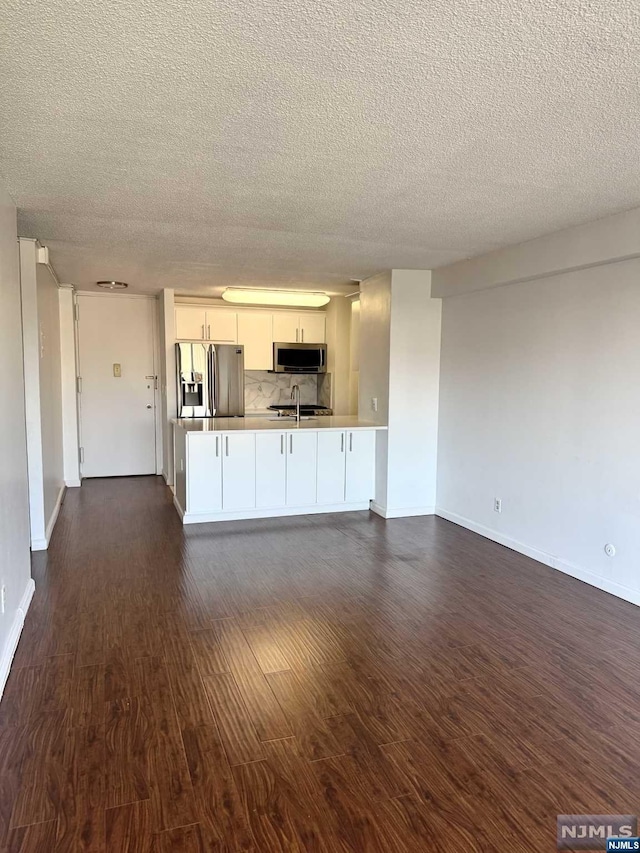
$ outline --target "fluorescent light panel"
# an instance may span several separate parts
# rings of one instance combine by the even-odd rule
[[[222,297],[225,301],[242,304],[285,306],[310,307],[321,307],[329,302],[330,298],[326,293],[320,292],[241,288],[229,287],[222,293]]]

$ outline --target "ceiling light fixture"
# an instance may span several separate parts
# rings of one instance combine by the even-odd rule
[[[109,281],[105,280],[103,281],[97,281],[96,284],[100,288],[112,290],[119,290],[128,288],[129,285],[127,283],[116,281]]]
[[[221,297],[226,301],[239,304],[310,307],[321,307],[329,302],[330,298],[326,293],[320,292],[262,289],[254,289],[230,287],[224,290]]]

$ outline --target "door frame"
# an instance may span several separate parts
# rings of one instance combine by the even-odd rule
[[[160,386],[160,370],[159,308],[157,296],[143,294],[105,293],[93,291],[75,291],[74,296],[74,319],[76,362],[76,391],[78,418],[78,446],[80,477],[81,481],[83,477],[82,469],[84,464],[80,458],[80,450],[83,446],[82,394],[80,390],[81,386],[82,366],[80,362],[80,323],[81,319],[79,297],[91,297],[95,298],[148,300],[153,302],[152,311],[152,333],[153,369],[155,378],[153,398],[154,402],[154,420],[156,475],[162,475],[163,425],[163,419],[159,415],[159,407],[161,403]]]

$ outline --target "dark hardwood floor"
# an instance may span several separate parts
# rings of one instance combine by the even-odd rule
[[[49,552],[34,557],[36,591],[0,709],[0,849],[12,851],[378,851],[553,851],[557,813],[637,813],[640,800],[640,610],[435,517],[386,521],[365,513],[211,524],[183,529],[159,477],[91,481],[67,494]]]

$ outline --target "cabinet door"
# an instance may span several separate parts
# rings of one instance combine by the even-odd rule
[[[325,343],[326,339],[326,315],[323,313],[311,313],[307,314],[301,314],[299,318],[300,332],[300,341],[304,343]]]
[[[312,431],[306,432],[302,432],[290,433],[286,436],[287,451],[286,502],[287,506],[308,506],[316,503],[317,451],[317,433]]]
[[[255,466],[256,462],[255,435],[238,432],[222,435],[223,451],[222,505],[224,511],[238,510],[254,508],[256,504],[256,485]]]
[[[222,510],[222,495],[221,436],[210,433],[187,433],[187,513],[216,512]]]
[[[336,504],[345,501],[345,433],[334,431],[318,431],[317,496],[317,504]]]
[[[274,312],[273,317],[273,342],[283,342],[294,343],[299,342],[300,333],[299,328],[299,319],[298,312],[280,311],[282,312]]]
[[[238,332],[237,331],[237,313],[233,311],[228,311],[224,309],[211,309],[206,311],[206,339],[211,341],[225,343],[237,343]]]
[[[238,344],[244,345],[244,370],[269,370],[273,369],[272,326],[272,314],[267,312],[238,312]]]
[[[270,432],[256,433],[256,507],[265,508],[284,507],[286,503],[286,437],[284,433]]]
[[[375,495],[375,450],[376,432],[372,430],[356,430],[346,432],[346,502],[363,502],[373,499]]]
[[[206,338],[206,310],[202,308],[191,306],[178,306],[175,310],[176,340],[202,340]]]

